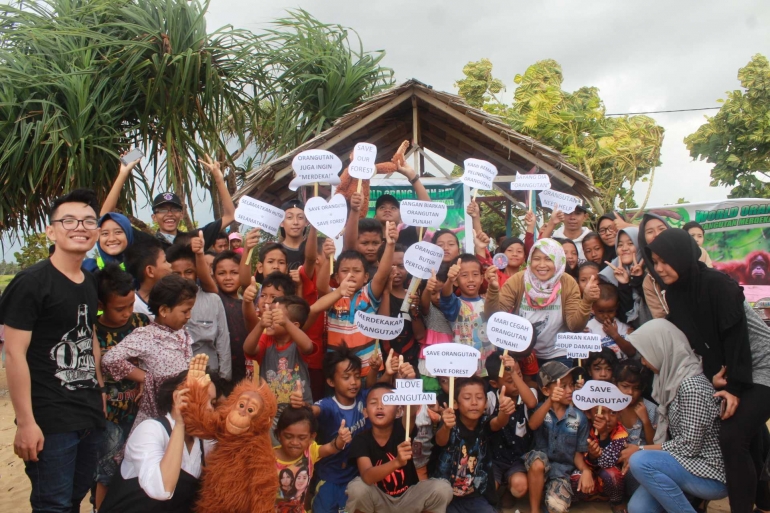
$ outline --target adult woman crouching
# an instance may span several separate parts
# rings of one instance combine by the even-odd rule
[[[755,503],[760,510],[770,510],[770,493],[766,482],[758,482],[758,472],[762,467],[766,453],[762,440],[766,423],[770,415],[770,331],[746,302],[741,288],[732,278],[699,262],[701,250],[686,231],[678,229],[669,229],[660,233],[645,249],[664,285],[667,318],[685,334],[693,350],[701,357],[704,373],[725,400],[726,406],[722,419],[720,442],[724,459],[731,510],[735,513],[750,513]]]
[[[642,363],[654,373],[652,397],[658,404],[658,422],[653,445],[629,446],[621,454],[621,460],[628,462],[628,467],[639,485],[628,504],[629,513],[680,512],[695,512],[685,494],[708,500],[723,498],[727,495],[723,460],[719,444],[720,400],[714,396],[715,389],[703,373],[700,361],[688,344],[685,335],[666,319],[657,319],[646,322],[628,338],[642,358]]]

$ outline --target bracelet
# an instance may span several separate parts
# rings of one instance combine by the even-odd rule
[[[414,178],[408,181],[412,185],[417,182],[416,181],[420,180],[420,178],[419,174],[416,174]]]
[[[333,441],[333,445],[336,451],[341,451],[345,448],[344,447],[343,445],[343,449],[338,448],[337,444],[336,443],[338,439],[338,434]]]

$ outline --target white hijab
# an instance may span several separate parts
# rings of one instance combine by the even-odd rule
[[[660,372],[654,376],[652,397],[658,404],[659,419],[654,441],[657,445],[666,441],[669,423],[668,412],[669,405],[674,399],[682,382],[688,378],[703,373],[700,359],[693,351],[685,335],[672,323],[664,319],[654,319],[645,323],[628,337],[629,341],[647,362]]]

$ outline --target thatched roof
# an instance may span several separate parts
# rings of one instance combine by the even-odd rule
[[[417,118],[417,144],[462,167],[464,159],[473,157],[489,161],[498,167],[499,176],[515,176],[516,172],[527,173],[535,166],[552,177],[552,188],[589,199],[599,193],[584,175],[573,166],[557,151],[513,130],[500,118],[470,106],[459,96],[434,90],[429,86],[413,79],[372,97],[335,122],[332,127],[288,153],[277,158],[248,173],[244,184],[235,195],[236,199],[246,195],[277,205],[297,195],[287,187],[294,175],[291,165],[292,160],[299,152],[311,149],[325,149],[339,156],[346,168],[352,148],[359,142],[369,142],[378,147],[378,161],[389,161],[403,140],[413,141],[413,124],[415,113]],[[511,193],[507,183],[501,183],[499,188]]]

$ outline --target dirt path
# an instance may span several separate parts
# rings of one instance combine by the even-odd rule
[[[13,409],[8,395],[4,369],[0,369],[0,512],[7,513],[26,513],[32,510],[29,505],[30,484],[24,471],[23,463],[13,452],[13,440],[15,432]],[[608,504],[584,503],[575,505],[570,511],[589,513],[606,513],[611,511]],[[508,499],[505,503],[504,513],[514,513],[517,509],[522,513],[528,513],[529,509],[524,500],[514,504]],[[714,513],[730,512],[726,500],[710,504],[709,512]],[[81,513],[91,513],[91,507],[86,496],[81,506]]]

